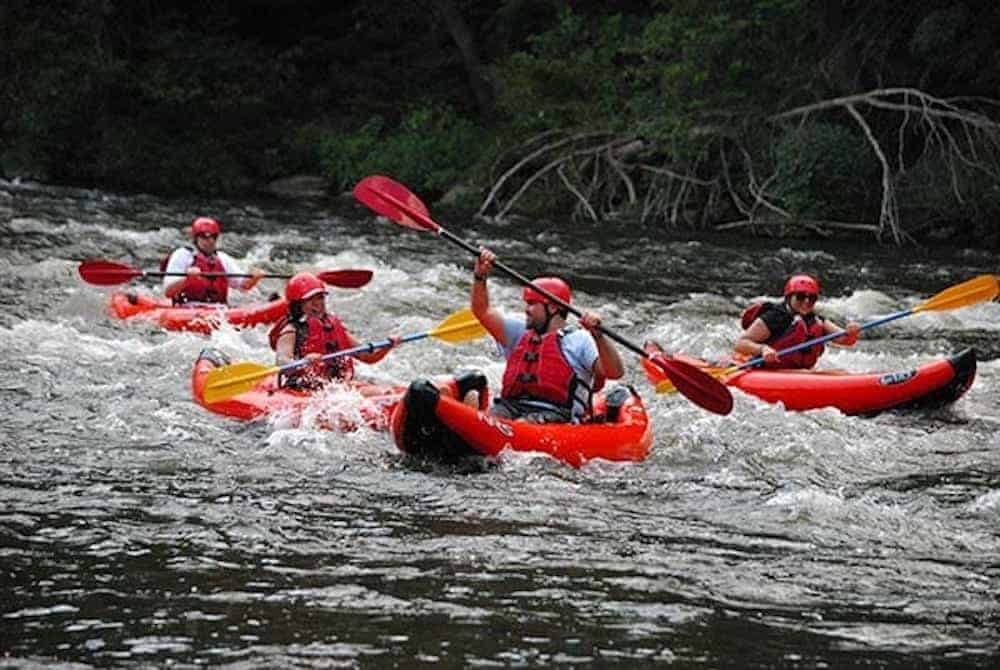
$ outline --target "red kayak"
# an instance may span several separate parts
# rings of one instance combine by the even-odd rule
[[[225,322],[237,327],[246,328],[276,322],[287,313],[287,303],[283,298],[266,303],[254,303],[236,307],[209,304],[175,305],[168,299],[134,292],[117,292],[112,294],[109,306],[109,313],[118,319],[148,321],[165,329],[209,333]]]
[[[207,404],[203,397],[207,376],[213,369],[230,364],[229,359],[221,352],[208,349],[202,351],[193,369],[191,382],[192,396],[198,404],[217,414],[248,421],[266,417],[280,417],[294,426],[299,425],[304,415],[314,416],[316,425],[321,428],[343,432],[356,431],[362,423],[375,430],[388,430],[392,413],[406,389],[400,386],[380,386],[356,381],[333,384],[317,391],[294,390],[277,386],[277,375],[266,376],[250,390],[221,402]]]
[[[974,381],[977,363],[974,349],[967,349],[952,356],[931,361],[914,368],[895,371],[859,373],[839,371],[749,369],[737,372],[724,380],[725,384],[771,403],[781,403],[789,410],[799,411],[831,407],[851,415],[870,415],[889,410],[933,408],[953,403],[965,393]],[[714,368],[729,367],[729,362],[711,363],[682,356],[674,356],[710,372]],[[664,377],[657,367],[645,365],[647,375],[655,383],[657,375]],[[659,347],[648,342],[646,350],[656,353]]]
[[[594,403],[594,420],[579,424],[552,423],[536,424],[490,416],[485,410],[490,402],[485,376],[478,372],[472,372],[440,382],[419,379],[412,383],[392,416],[392,431],[398,448],[409,455],[451,464],[462,462],[470,457],[495,457],[505,450],[545,453],[574,467],[579,467],[591,459],[603,459],[613,461],[642,461],[648,456],[652,441],[652,429],[644,406],[638,395],[627,387],[619,386],[606,394],[597,394]],[[458,401],[470,391],[478,391],[478,408]]]

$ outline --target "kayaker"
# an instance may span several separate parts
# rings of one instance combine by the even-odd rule
[[[766,368],[801,369],[811,369],[825,350],[822,344],[779,357],[776,352],[842,329],[837,324],[816,314],[814,309],[820,293],[819,281],[811,275],[800,273],[789,277],[784,286],[784,301],[780,303],[763,302],[752,305],[744,311],[741,323],[745,330],[734,346],[736,354],[743,360],[763,356]],[[843,346],[853,346],[860,336],[860,324],[851,321],[844,329],[847,333],[831,342]]]
[[[217,251],[218,239],[221,233],[221,226],[214,218],[198,217],[191,223],[188,233],[193,245],[179,248],[171,253],[163,270],[170,273],[186,273],[187,277],[166,276],[163,282],[163,293],[177,304],[194,302],[227,304],[229,287],[247,291],[255,287],[264,275],[263,271],[253,271],[251,277],[203,277],[201,273],[245,274],[236,260],[224,252]]]
[[[568,312],[530,287],[524,288],[525,316],[523,322],[504,315],[490,304],[486,281],[494,266],[496,255],[483,248],[475,264],[470,306],[478,319],[500,346],[507,360],[500,396],[489,410],[493,415],[539,423],[578,422],[591,410],[591,394],[600,389],[606,379],[619,379],[624,373],[622,361],[613,343],[598,328],[602,320],[594,312],[585,312],[579,319],[580,329],[566,324]],[[561,278],[540,276],[534,283],[567,303],[571,300],[570,287]]]
[[[349,333],[336,315],[327,311],[325,301],[327,293],[325,285],[316,275],[303,271],[293,276],[286,285],[285,296],[289,306],[289,314],[275,324],[269,335],[270,344],[276,353],[276,364],[280,366],[304,358],[313,359],[313,363],[282,375],[280,382],[282,386],[301,388],[315,388],[332,379],[347,381],[354,378],[353,357],[371,365],[381,360],[402,340],[399,336],[389,336],[392,343],[390,347],[324,361],[315,360],[325,354],[359,346],[359,342]]]

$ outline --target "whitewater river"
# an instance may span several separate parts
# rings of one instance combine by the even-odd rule
[[[472,259],[443,240],[386,223],[348,201],[313,207],[268,203],[175,201],[0,182],[0,599],[0,666],[461,667],[799,667],[996,668],[1000,635],[1000,303],[914,316],[874,330],[853,350],[831,350],[822,367],[901,370],[971,345],[980,353],[979,375],[968,394],[948,409],[856,419],[831,410],[792,414],[736,392],[731,416],[710,415],[678,395],[656,396],[630,356],[627,376],[650,406],[656,437],[650,458],[639,464],[590,463],[578,471],[542,456],[511,455],[485,474],[463,474],[404,462],[384,432],[330,433],[311,427],[243,423],[210,414],[190,400],[189,378],[199,351],[212,346],[237,359],[272,364],[265,331],[222,330],[209,338],[113,321],[105,313],[110,290],[84,284],[75,273],[80,259],[101,257],[153,269],[195,215],[214,215],[224,223],[223,247],[247,264],[282,273],[302,268],[371,268],[375,279],[362,290],[332,289],[329,302],[361,341],[424,330],[467,303]],[[753,298],[776,294],[786,273],[803,268],[820,273],[826,292],[818,310],[839,320],[866,319],[911,307],[947,286],[1000,267],[989,251],[835,246],[801,242],[669,241],[654,231],[612,227],[573,234],[550,233],[537,224],[490,225],[436,217],[454,232],[496,250],[503,261],[526,274],[561,273],[574,281],[576,304],[603,313],[606,323],[636,341],[654,337],[669,348],[707,356],[725,353],[738,331],[739,312]],[[503,366],[486,340],[454,347],[427,340],[405,345],[361,374],[383,383],[478,366],[497,384]],[[516,312],[521,288],[499,277],[490,283],[493,300]],[[283,289],[281,282],[265,280],[255,297]]]

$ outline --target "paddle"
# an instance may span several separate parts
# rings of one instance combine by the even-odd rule
[[[83,280],[93,285],[108,286],[122,284],[137,278],[175,276],[187,276],[186,273],[141,270],[122,263],[95,259],[82,261],[77,270]],[[346,269],[320,272],[315,274],[325,283],[342,288],[359,288],[370,282],[373,272],[369,270]],[[248,278],[254,275],[243,273],[234,274],[220,273],[202,273],[202,276],[209,277],[223,276],[228,277]],[[263,278],[288,279],[293,275],[281,274],[264,274]]]
[[[991,300],[1000,295],[1000,284],[996,275],[981,275],[944,290],[915,307],[888,315],[865,323],[859,327],[862,331],[921,312],[951,310]],[[847,333],[843,329],[778,351],[779,356],[795,352],[836,339]],[[759,356],[740,365],[706,370],[712,377],[721,378],[741,370],[762,365],[764,361],[763,357]],[[670,393],[676,390],[668,379],[654,379],[656,373],[647,369],[647,375],[651,382],[655,384],[657,393]]]
[[[404,226],[441,235],[476,256],[480,254],[479,249],[448,231],[430,218],[428,210],[418,197],[401,184],[385,176],[369,176],[360,181],[354,189],[355,197],[374,211]],[[662,369],[684,395],[703,408],[719,414],[728,414],[732,407],[732,396],[728,389],[718,381],[689,364],[664,356],[652,357],[634,343],[602,325],[598,327],[604,334],[645,359],[651,360]],[[493,265],[504,274],[524,285],[530,286],[551,301],[579,317],[581,312],[552,294],[534,284],[526,277],[497,261]]]
[[[210,404],[226,400],[251,389],[258,380],[269,375],[294,369],[308,364],[313,361],[307,358],[297,360],[281,366],[266,366],[251,362],[241,362],[214,369],[207,375],[203,397],[205,402]],[[473,340],[485,335],[487,331],[476,318],[470,309],[463,309],[450,315],[431,330],[408,335],[401,338],[401,342],[409,342],[429,337],[433,337],[449,344],[455,344]],[[391,346],[393,341],[386,339],[323,355],[317,359],[326,361],[359,353],[366,353]]]

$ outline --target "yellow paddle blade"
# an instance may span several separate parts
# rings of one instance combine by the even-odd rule
[[[204,403],[211,404],[223,401],[252,389],[258,380],[280,371],[278,366],[266,366],[251,362],[240,362],[214,369],[207,375],[203,395]]]
[[[427,334],[444,342],[455,344],[477,339],[487,334],[486,330],[474,315],[471,309],[466,308],[453,313]]]
[[[716,379],[721,380],[731,374],[739,370],[738,365],[725,368],[717,368],[707,367],[698,369]],[[655,384],[655,389],[657,394],[667,394],[679,391],[669,379],[664,379]]]
[[[954,309],[995,299],[1000,293],[1000,284],[996,275],[981,275],[940,292],[913,309],[914,313],[926,311],[938,311]]]

